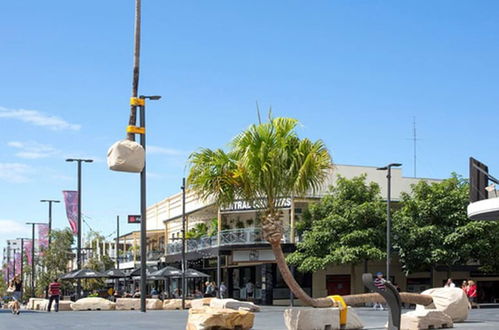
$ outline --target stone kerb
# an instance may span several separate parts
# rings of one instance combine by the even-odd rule
[[[71,308],[76,311],[103,310],[116,310],[116,303],[110,301],[106,299],[97,297],[86,297],[88,298],[83,298],[76,301],[71,304]]]
[[[462,322],[467,319],[469,312],[469,304],[467,296],[461,288],[447,288],[443,287],[441,288],[434,288],[426,290],[422,294],[430,295],[433,299],[433,303],[427,306],[417,305],[415,310],[430,310],[435,309],[441,311],[450,316],[453,322]]]
[[[427,310],[418,310],[412,311],[402,314],[401,319],[401,330],[411,330],[428,329],[449,328],[453,328],[453,322],[450,316],[441,311],[435,310]]]
[[[300,308],[289,308],[284,311],[284,319],[287,330],[308,330],[329,329],[333,330],[342,329],[362,329],[364,326],[362,322],[353,308],[348,307],[347,322],[344,328],[341,327],[340,322],[340,311],[338,307],[322,308],[315,308],[304,307]]]
[[[231,309],[214,308],[205,306],[201,308],[190,308],[186,329],[187,330],[200,330],[223,329],[236,329],[247,330],[253,328],[254,318],[254,314],[251,312],[240,310],[236,311]]]

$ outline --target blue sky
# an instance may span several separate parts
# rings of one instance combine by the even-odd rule
[[[395,161],[403,163],[405,176],[413,175],[412,122],[416,117],[418,136],[417,176],[443,178],[454,171],[467,176],[468,157],[473,156],[499,170],[495,130],[499,99],[499,26],[497,1],[207,1],[163,1],[143,0],[143,33],[140,94],[162,94],[163,100],[148,103],[148,203],[152,204],[179,190],[188,154],[198,147],[222,147],[238,132],[256,121],[256,101],[264,113],[271,106],[274,115],[295,117],[301,121],[300,135],[325,141],[337,163],[376,166]],[[29,234],[25,221],[45,221],[48,207],[38,200],[51,198],[62,199],[61,190],[76,189],[76,166],[63,161],[67,157],[90,157],[97,161],[83,167],[83,210],[91,227],[110,235],[114,229],[115,216],[137,213],[139,209],[139,175],[112,172],[107,169],[105,159],[108,146],[124,136],[128,118],[133,44],[133,0],[42,1],[27,0],[0,2],[0,128],[0,181],[1,185],[0,248],[6,239]],[[54,207],[54,227],[67,226],[63,205]],[[124,225],[123,231],[136,229],[131,225]]]

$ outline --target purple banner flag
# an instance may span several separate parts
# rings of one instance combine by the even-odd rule
[[[48,247],[48,234],[49,228],[48,224],[39,224],[38,226],[39,246],[39,247],[41,250],[49,248]]]
[[[11,279],[13,278],[14,268],[14,260],[10,260],[9,264],[8,265],[8,270],[9,278]]]
[[[73,232],[73,234],[77,234],[79,229],[78,226],[78,191],[63,191],[64,199],[66,207],[66,212],[67,216],[71,229]]]
[[[32,240],[29,240],[24,242],[24,246],[27,259],[27,262],[30,266],[32,262],[32,254],[33,244]]]
[[[15,267],[15,275],[19,275],[21,272],[21,260],[22,262],[21,254],[19,253],[15,253],[14,257]]]

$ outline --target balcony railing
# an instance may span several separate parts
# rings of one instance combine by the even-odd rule
[[[265,244],[267,243],[263,236],[263,232],[261,228],[244,228],[242,229],[236,229],[224,230],[220,232],[220,246],[242,245]],[[186,240],[186,252],[193,252],[215,247],[218,247],[218,240],[216,235],[209,237],[202,237],[198,239],[190,239]],[[182,252],[182,241],[177,241],[167,245],[167,254],[177,254]],[[291,242],[289,232],[289,230],[285,230],[282,240],[282,243],[287,243]]]

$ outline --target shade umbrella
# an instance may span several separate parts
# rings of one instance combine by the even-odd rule
[[[188,278],[207,278],[211,277],[209,275],[194,269],[190,268],[187,268],[185,272],[185,277]],[[182,273],[181,271],[179,275],[170,276],[173,278],[180,278],[182,277]]]
[[[108,275],[102,272],[97,271],[89,269],[80,269],[82,270],[77,270],[73,272],[67,274],[63,277],[60,278],[63,279],[86,279],[101,278],[105,278],[109,277]]]
[[[140,278],[141,274],[141,269],[140,267],[131,271],[127,276],[135,279]],[[148,278],[152,278],[152,273],[156,271],[156,268],[150,267],[146,267],[146,277]]]
[[[71,276],[78,270],[74,270],[72,271],[67,273],[60,276],[59,277],[60,280],[71,279]]]
[[[167,266],[150,274],[154,277],[157,278],[166,278],[171,277],[177,275],[181,275],[181,270],[171,266]]]
[[[119,269],[110,269],[103,272],[107,275],[107,277],[112,279],[125,278],[129,276]]]

